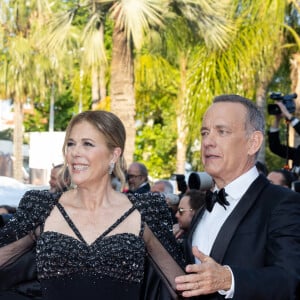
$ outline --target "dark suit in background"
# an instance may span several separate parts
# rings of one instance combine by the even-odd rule
[[[295,147],[287,146],[287,141],[284,143],[281,142],[280,137],[280,121],[283,120],[286,122],[289,122],[289,126],[292,126],[299,135],[300,133],[300,123],[299,119],[295,117],[289,112],[284,104],[280,101],[276,101],[277,106],[280,108],[281,113],[274,116],[273,122],[268,133],[269,147],[272,152],[277,155],[283,158],[288,159],[293,161],[293,166],[300,166],[300,146]]]
[[[283,158],[285,158],[293,161],[293,166],[300,166],[300,145],[296,147],[287,146],[286,144],[281,143],[280,138],[280,132],[278,131],[269,131],[268,134],[269,146],[271,151],[275,154]],[[294,128],[299,135],[300,133],[300,122],[298,122],[294,127]]]

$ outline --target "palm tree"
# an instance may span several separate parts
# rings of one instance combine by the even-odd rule
[[[190,129],[190,139],[193,140],[199,136],[200,125],[202,116],[207,106],[211,103],[211,99],[216,95],[224,93],[235,93],[259,100],[258,105],[264,108],[266,99],[266,90],[277,68],[279,67],[282,50],[281,46],[283,38],[283,26],[286,3],[280,0],[274,1],[263,1],[250,2],[254,5],[249,5],[243,1],[237,1],[236,5],[235,22],[236,33],[232,37],[231,43],[225,49],[213,51],[202,44],[193,53],[192,65],[195,66],[190,69],[188,83],[190,94],[187,103],[187,110],[190,116],[188,125]]]
[[[14,148],[13,153],[14,157],[13,172],[16,179],[23,180],[23,173],[22,169],[23,165],[22,147],[23,143],[23,106],[29,98],[40,92],[43,86],[38,86],[36,78],[35,59],[37,54],[32,40],[31,31],[34,20],[41,16],[41,11],[47,10],[40,1],[36,1],[30,6],[29,2],[21,1],[2,1],[1,6],[1,50],[0,63],[1,67],[0,76],[1,96],[5,98],[10,98],[13,100],[14,114],[14,129],[13,140]]]
[[[46,43],[51,46],[61,48],[62,42],[71,28],[71,24],[80,9],[84,9],[89,12],[89,21],[86,26],[90,28],[100,28],[109,19],[113,21],[112,42],[112,49],[110,79],[111,110],[117,114],[124,123],[127,131],[126,158],[127,162],[131,162],[133,157],[135,134],[135,108],[134,85],[134,50],[138,51],[142,45],[146,34],[153,30],[158,30],[163,28],[164,23],[168,20],[174,19],[178,14],[186,17],[189,21],[190,25],[195,27],[205,38],[210,45],[223,44],[227,37],[225,28],[226,13],[224,4],[220,3],[219,4],[202,0],[186,0],[181,2],[168,0],[128,1],[120,1],[98,0],[96,1],[88,1],[85,6],[78,5],[64,13],[56,14],[48,26],[49,32],[45,35],[47,40]],[[98,39],[98,48],[93,48],[97,43],[92,43],[89,48],[92,48],[94,54],[98,52],[99,65],[105,61],[103,47],[99,45],[102,41]]]

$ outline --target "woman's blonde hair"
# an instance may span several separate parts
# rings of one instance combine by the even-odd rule
[[[114,114],[110,112],[101,110],[94,111],[87,111],[80,113],[72,118],[66,130],[66,133],[62,151],[65,158],[68,142],[72,128],[77,124],[85,121],[89,123],[93,126],[104,136],[108,149],[113,150],[118,147],[122,150],[119,158],[116,163],[112,173],[112,177],[118,178],[123,187],[125,183],[125,179],[126,163],[123,155],[125,146],[126,136],[125,128],[121,120]]]

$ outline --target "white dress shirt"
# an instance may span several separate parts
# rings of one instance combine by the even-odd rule
[[[226,220],[247,190],[252,183],[258,176],[259,174],[256,167],[254,167],[224,187],[227,195],[226,200],[231,204],[225,208],[218,203],[217,202],[211,212],[205,210],[193,234],[192,241],[192,246],[197,246],[200,251],[207,255],[211,254],[210,253],[216,238],[222,226]],[[232,298],[234,291],[234,279],[232,275],[232,279],[233,284],[230,290],[224,293],[220,291],[221,295],[222,294],[227,296],[224,298]],[[196,257],[195,262],[196,264],[201,263]],[[217,190],[217,187],[214,188]]]

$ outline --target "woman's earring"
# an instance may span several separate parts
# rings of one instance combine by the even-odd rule
[[[109,169],[108,172],[110,176],[113,172],[115,165],[114,161],[113,163],[112,161],[109,165]]]

